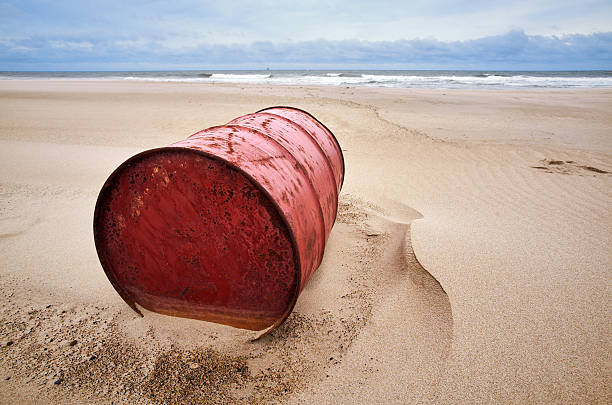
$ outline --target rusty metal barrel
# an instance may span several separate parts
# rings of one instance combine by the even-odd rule
[[[94,215],[94,238],[99,259],[110,282],[127,304],[140,313],[136,304],[151,311],[169,315],[198,319],[253,330],[261,330],[279,325],[289,316],[301,291],[321,262],[326,242],[336,217],[339,193],[344,179],[344,163],[341,148],[331,131],[309,113],[293,107],[272,107],[231,120],[227,125],[208,128],[170,146],[144,151],[127,160],[110,175],[99,194]]]

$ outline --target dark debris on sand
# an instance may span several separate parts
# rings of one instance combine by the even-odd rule
[[[588,165],[582,165],[572,160],[567,160],[541,159],[541,165],[531,167],[548,173],[569,174],[574,174],[581,175],[588,174],[584,172],[590,172],[590,174],[610,174],[610,172]]]

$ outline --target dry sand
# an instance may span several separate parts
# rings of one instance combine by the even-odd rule
[[[612,403],[612,90],[554,90],[486,91],[278,87],[188,84],[49,81],[3,81],[0,87],[0,403],[270,403]],[[337,222],[329,239],[323,264],[311,279],[288,322],[269,337],[252,343],[253,332],[148,313],[141,319],[124,304],[108,282],[97,259],[92,236],[92,216],[97,193],[108,175],[125,159],[141,150],[170,144],[199,130],[272,105],[293,105],[311,112],[335,132],[345,152],[346,175]]]

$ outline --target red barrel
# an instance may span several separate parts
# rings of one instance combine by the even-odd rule
[[[94,215],[94,236],[98,256],[108,278],[121,297],[138,313],[135,303],[154,312],[215,322],[252,330],[260,330],[281,324],[291,312],[300,293],[321,262],[326,242],[335,220],[344,173],[344,163],[340,146],[331,131],[307,112],[291,107],[273,107],[237,118],[225,125],[206,129],[170,146],[146,151],[130,158],[112,173],[99,194]]]

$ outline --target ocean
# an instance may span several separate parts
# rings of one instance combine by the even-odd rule
[[[423,88],[456,89],[483,89],[556,88],[601,88],[612,87],[612,71],[474,71],[452,70],[190,70],[186,71],[120,71],[56,72],[0,72],[0,80],[29,79],[72,80],[114,80],[137,81],[249,84],[282,85],[298,85],[307,86],[312,85],[358,87]]]

